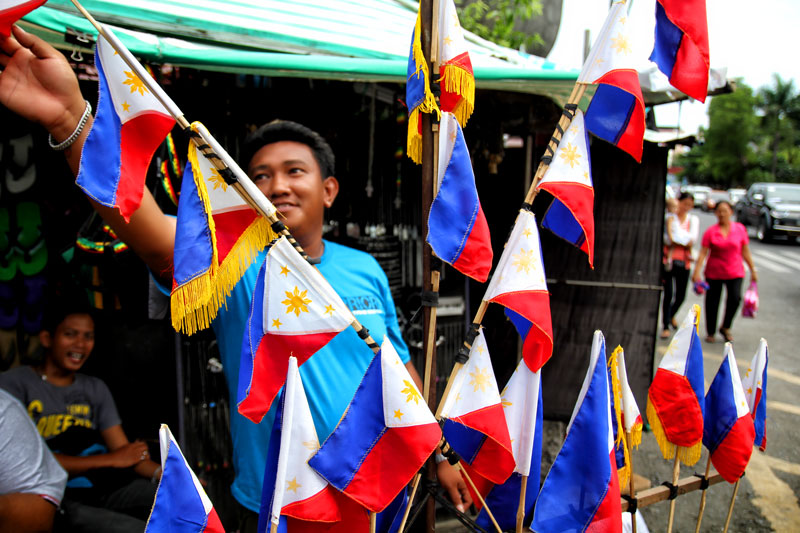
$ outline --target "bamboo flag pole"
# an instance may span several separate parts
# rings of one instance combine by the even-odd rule
[[[635,499],[634,471],[633,460],[633,448],[631,436],[631,432],[626,431],[626,441],[625,443],[628,448],[628,452],[630,470],[629,487],[629,496]],[[637,529],[635,512],[631,513],[632,527],[632,533],[637,533]]]
[[[397,533],[403,533],[404,528],[409,516],[413,501],[415,497],[422,475],[419,471],[415,476],[412,482],[411,486],[411,490],[407,504],[404,513],[402,520],[397,530]]]
[[[706,497],[707,491],[703,489],[701,497],[699,511],[695,531],[695,533],[699,533],[703,516],[706,503]],[[704,478],[708,479],[711,463],[711,459],[709,454],[705,471]]]
[[[731,499],[723,531],[723,533],[727,533],[729,527],[736,498],[741,479],[741,477],[734,485],[733,493]]]
[[[677,450],[676,450],[673,468],[672,485],[676,486],[679,479],[680,469],[680,463],[679,456]],[[668,521],[667,533],[671,533],[673,524],[675,507],[676,500],[672,499],[670,502],[670,507]]]
[[[526,476],[522,476],[521,485],[519,504],[517,512],[516,521],[516,533],[522,533],[523,529],[523,525],[525,514],[526,487],[529,476],[525,475]]]
[[[490,510],[486,503],[484,499],[476,487],[470,476],[464,468],[460,461],[456,464],[456,468],[458,469],[470,486],[493,524],[499,533],[503,533],[503,532]]]
[[[173,117],[178,125],[189,135],[190,139],[218,170],[232,173],[236,180],[232,186],[244,201],[276,228],[280,228],[278,232],[286,238],[304,259],[309,259],[302,247],[278,218],[276,209],[246,174],[202,124],[191,125],[176,104],[159,85],[150,83],[150,78],[142,66],[112,32],[109,31],[99,22],[76,0],[70,0],[80,13],[95,27],[100,35],[104,37],[125,62]],[[350,324],[373,352],[378,353],[380,347],[359,322],[355,318]]]
[[[374,511],[370,511],[370,533],[376,533],[376,524],[377,520],[376,519],[377,515]]]

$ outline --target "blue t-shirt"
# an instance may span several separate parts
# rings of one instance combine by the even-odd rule
[[[234,289],[227,303],[227,309],[223,306],[212,326],[216,334],[230,396],[234,470],[236,475],[232,487],[233,496],[244,506],[258,513],[260,506],[263,477],[271,430],[275,414],[275,404],[258,425],[238,413],[236,406],[240,360],[244,332],[258,272],[265,257],[263,252]],[[409,359],[408,349],[401,337],[393,302],[385,274],[375,259],[368,254],[324,240],[325,249],[317,268],[348,306],[360,323],[369,330],[372,337],[380,344],[386,334],[405,364]],[[354,394],[374,354],[357,335],[353,328],[347,328],[299,368],[320,442],[324,441],[337,424]]]

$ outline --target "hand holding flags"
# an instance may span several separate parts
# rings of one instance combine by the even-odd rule
[[[762,452],[766,450],[766,420],[767,384],[768,350],[767,340],[761,338],[757,351],[752,360],[746,372],[742,383],[755,428],[755,445],[759,447]]]
[[[661,362],[648,392],[647,417],[665,460],[673,458],[677,452],[680,460],[688,465],[693,465],[699,460],[702,449],[703,423],[705,402],[703,392],[704,388],[703,357],[697,330],[699,320],[700,306],[694,305],[673,337]]]
[[[355,319],[339,296],[317,270],[301,257],[285,237],[281,236],[271,245],[257,279],[243,342],[239,378],[239,413],[258,423],[267,412],[284,381],[290,356],[295,356],[300,366],[340,332],[349,326]]]
[[[506,313],[514,324],[523,340],[523,357],[530,370],[536,373],[552,355],[553,338],[549,299],[542,260],[541,247],[535,217],[528,209],[521,209],[505,248],[483,298],[484,301],[499,303],[507,308]]]
[[[725,343],[723,360],[705,398],[705,410],[703,443],[709,450],[711,462],[723,478],[730,483],[736,482],[744,473],[753,450],[755,431],[736,363],[731,343]]]
[[[453,113],[443,112],[440,124],[439,145],[439,166],[437,174],[437,192],[431,206],[428,221],[428,232],[427,241],[437,256],[464,274],[482,282],[487,280],[492,264],[492,252],[488,226],[477,193],[470,157],[461,128]]]
[[[346,412],[336,428],[308,463],[332,485],[373,512],[380,512],[393,501],[435,449],[441,438],[441,430],[405,367],[389,341],[385,339],[380,351],[372,360]]]
[[[571,531],[622,531],[620,496],[611,423],[611,395],[605,363],[605,341],[601,332],[596,331],[594,335],[589,367],[567,430],[566,438],[542,486],[534,513],[531,529],[541,533]]]
[[[563,136],[548,168],[537,188],[545,190],[554,196],[554,200],[548,209],[542,221],[542,226],[585,252],[592,268],[594,259],[594,193],[592,179],[588,135],[585,129],[583,112],[577,110],[574,118]]]
[[[44,4],[47,0],[0,0],[0,35],[8,37],[11,32],[11,26],[23,16]]]
[[[587,111],[585,118],[586,128],[595,135],[617,146],[627,152],[638,161],[641,161],[645,126],[645,115],[644,102],[634,61],[629,34],[626,28],[627,20],[627,5],[623,2],[616,2],[612,6],[602,29],[586,61],[577,83],[592,84],[599,84]]]
[[[144,533],[225,533],[216,512],[194,473],[189,466],[168,427],[162,423],[159,431],[162,473],[154,504]]]
[[[143,69],[131,69],[123,58],[123,54],[131,55],[108,28],[104,28],[104,32],[115,42],[110,44],[102,34],[98,35],[96,48],[95,61],[99,77],[99,96],[97,110],[93,125],[84,143],[79,172],[76,183],[92,199],[104,206],[118,208],[126,222],[141,203],[147,170],[154,151],[163,141],[176,122],[166,107],[148,88],[157,85]]]

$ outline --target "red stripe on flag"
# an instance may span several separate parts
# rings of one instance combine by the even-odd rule
[[[579,248],[587,254],[591,269],[593,267],[594,235],[594,218],[593,214],[594,200],[594,192],[593,187],[571,182],[545,182],[539,187],[549,192],[560,201],[569,210],[584,232],[585,240]]]
[[[733,425],[726,436],[711,455],[712,464],[723,478],[730,483],[734,483],[743,475],[752,454],[755,431],[752,418],[748,416],[741,416]]]
[[[708,56],[703,57],[696,44],[688,35],[684,34],[678,51],[670,80],[671,84],[697,100],[705,103],[708,87],[709,67]]]
[[[281,511],[282,515],[290,516],[302,520],[320,522],[335,522],[342,519],[334,494],[334,490],[329,484],[324,489],[308,498],[285,505]]]
[[[532,325],[523,344],[523,357],[529,369],[533,372],[538,371],[549,359],[552,355],[553,347],[553,336],[550,310],[549,293],[545,291],[521,291],[501,294],[491,300],[511,309],[531,321]]]
[[[610,456],[611,472],[608,489],[604,498],[598,507],[591,521],[584,530],[588,533],[594,533],[617,532],[622,531],[620,492],[616,461],[615,457],[615,453],[612,449]]]
[[[488,225],[482,208],[479,206],[471,231],[459,256],[452,266],[462,273],[480,282],[486,282],[491,270],[493,254]]]
[[[627,127],[620,137],[616,145],[628,153],[640,163],[643,151],[643,138],[645,130],[645,124],[644,101],[639,81],[638,74],[635,70],[622,69],[609,71],[595,82],[614,86],[629,93],[635,97],[636,101],[630,116]]]
[[[202,531],[202,533],[225,533],[225,530],[213,506],[208,516],[205,527]]]
[[[688,379],[684,376],[659,367],[648,392],[648,396],[652,405],[656,411],[657,415],[669,442],[678,446],[689,447],[693,446],[702,440],[703,430],[703,415],[695,394]]]
[[[219,264],[222,264],[227,256],[237,243],[242,234],[257,217],[257,213],[253,209],[248,206],[243,206],[242,209],[233,210],[213,215],[216,231],[216,240]]]

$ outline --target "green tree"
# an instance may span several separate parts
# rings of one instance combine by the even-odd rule
[[[759,90],[757,96],[757,106],[763,114],[762,125],[771,141],[771,175],[773,180],[778,180],[778,161],[782,138],[793,144],[795,128],[789,119],[790,116],[797,116],[800,107],[793,80],[783,80],[777,72],[773,77],[773,85],[764,87]]]
[[[517,49],[524,45],[528,50],[536,44],[544,44],[539,34],[529,35],[514,28],[515,23],[524,21],[542,14],[542,0],[456,0],[459,10],[460,23],[464,28],[480,37],[506,47]]]

